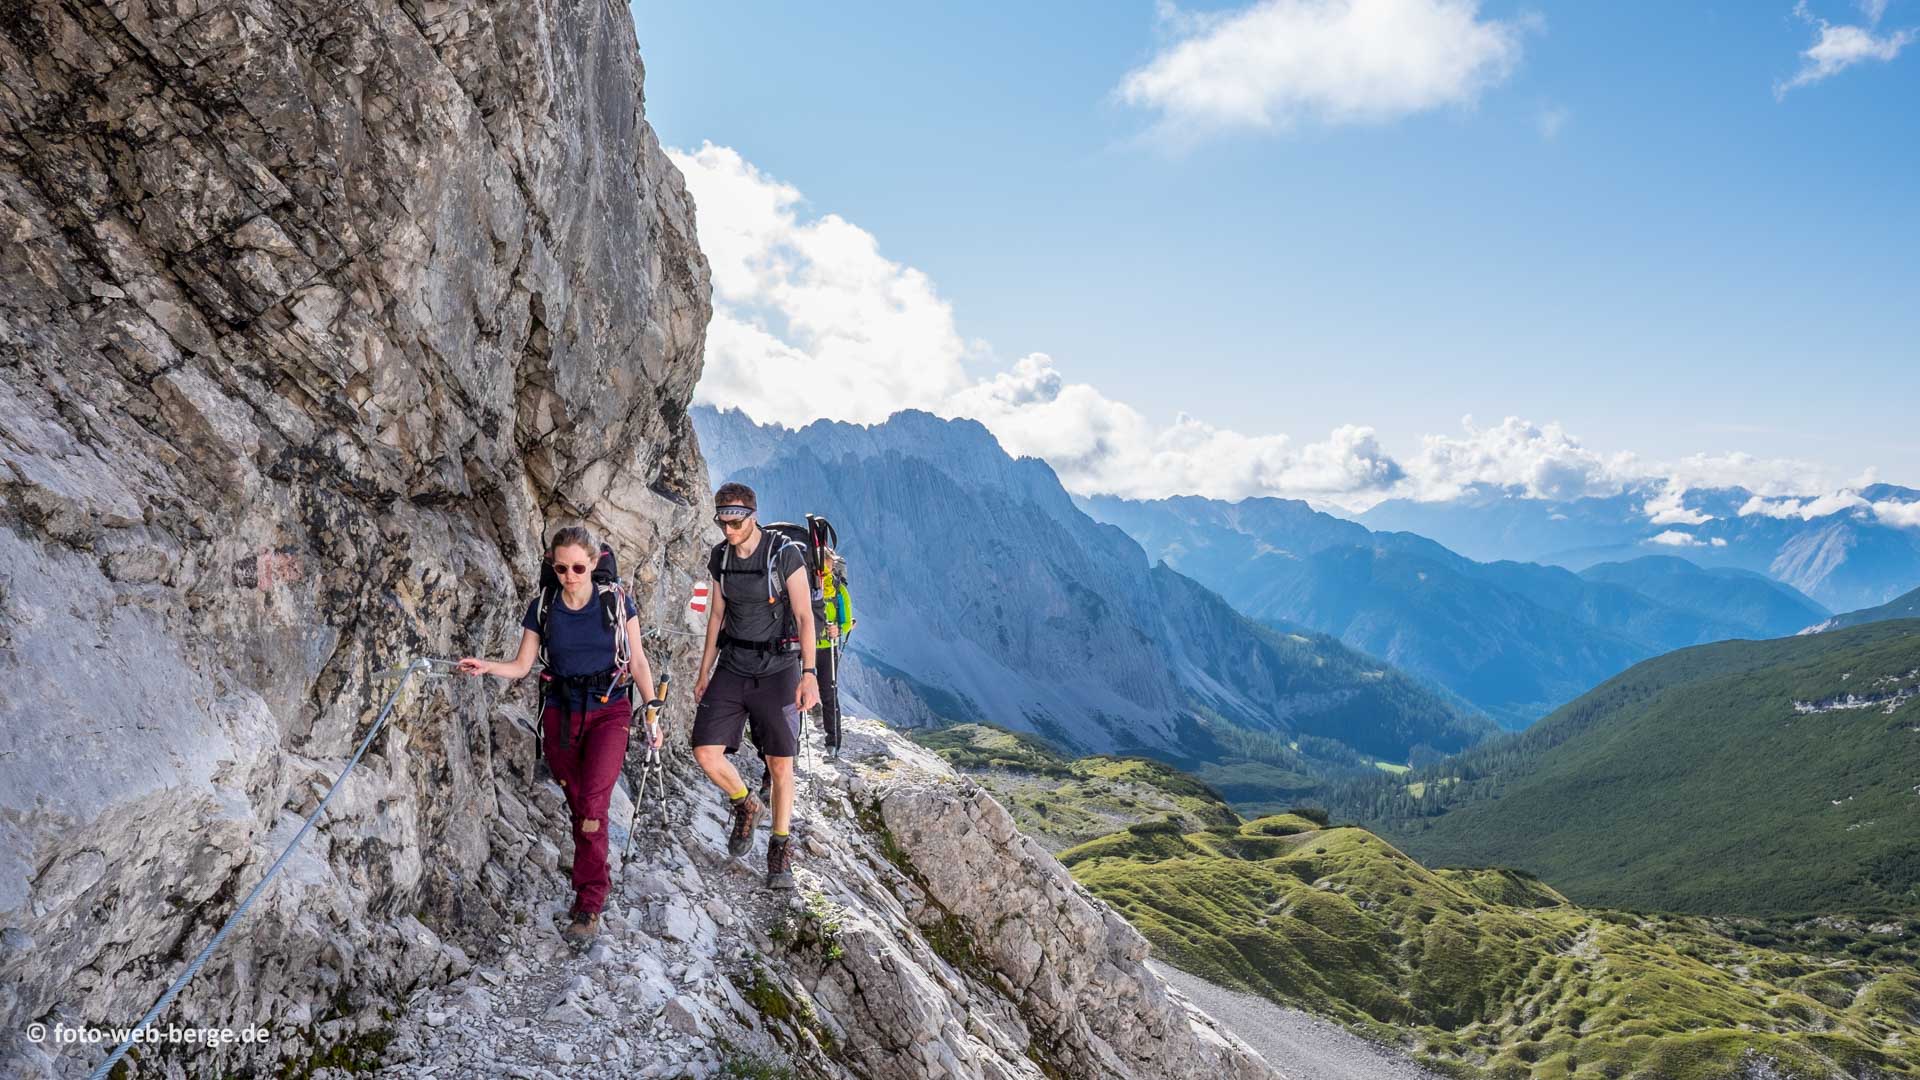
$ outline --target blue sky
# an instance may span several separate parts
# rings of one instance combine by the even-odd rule
[[[1167,433],[1182,412],[1203,426],[1208,458],[1228,435],[1238,479],[1212,494],[1277,493],[1366,500],[1443,459],[1484,479],[1527,468],[1526,455],[1573,454],[1601,474],[1690,472],[1691,483],[1747,478],[1780,491],[1848,483],[1870,466],[1884,479],[1920,484],[1920,302],[1920,179],[1920,46],[1906,47],[1920,1],[1890,0],[1877,20],[1856,4],[1465,3],[1461,0],[1363,0],[1360,7],[1452,9],[1494,54],[1460,87],[1353,121],[1313,102],[1333,76],[1306,74],[1305,104],[1270,108],[1265,129],[1171,111],[1165,99],[1121,100],[1123,81],[1188,42],[1230,32],[1246,5],[1159,11],[1147,4],[751,6],[635,3],[651,122],[670,148],[727,147],[759,181],[792,189],[786,213],[803,228],[831,214],[870,237],[879,257],[948,310],[967,380],[1021,380],[1014,366],[1085,390],[1081,400],[1138,414],[1075,436],[1064,405],[1026,425],[988,421],[1006,442],[1053,459],[1071,486],[1152,489],[1205,487],[1205,461],[1160,473],[1137,462],[1088,463],[1131,438],[1176,454],[1195,440]],[[721,303],[779,344],[764,364],[833,363],[791,326],[811,319],[760,273]],[[1891,52],[1778,94],[1822,32],[1821,19]],[[706,240],[733,204],[691,176]],[[887,384],[902,405],[975,391]],[[1321,0],[1275,0],[1283,19],[1326,14]],[[835,412],[831,396],[763,420]],[[889,346],[900,364],[918,353],[906,326]],[[877,380],[852,372],[842,402]],[[716,379],[715,400],[749,391]]]

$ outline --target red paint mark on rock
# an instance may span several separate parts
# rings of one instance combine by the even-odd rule
[[[267,591],[278,585],[298,580],[302,575],[302,565],[298,553],[264,550],[257,557],[257,588],[261,591]]]

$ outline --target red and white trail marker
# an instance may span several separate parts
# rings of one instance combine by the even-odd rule
[[[697,629],[704,629],[708,603],[709,583],[702,582],[695,585],[686,612],[687,622]]]

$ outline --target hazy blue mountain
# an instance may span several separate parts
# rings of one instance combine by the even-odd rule
[[[1652,554],[1679,554],[1702,566],[1749,569],[1790,585],[1832,610],[1876,606],[1920,584],[1920,529],[1886,525],[1862,508],[1845,509],[1809,520],[1740,513],[1754,493],[1740,487],[1689,490],[1682,500],[1685,510],[1712,518],[1699,524],[1653,523],[1645,507],[1660,491],[1645,485],[1614,496],[1556,500],[1536,499],[1499,487],[1479,486],[1453,501],[1430,503],[1390,499],[1355,517],[1371,529],[1416,532],[1474,559],[1546,562],[1577,570],[1602,562],[1625,561]],[[1920,490],[1879,483],[1860,490],[1867,501],[1920,502]],[[1692,538],[1681,547],[1661,542],[1655,538],[1673,532]]]
[[[1826,616],[1828,610],[1794,588],[1753,571],[1727,567],[1702,567],[1682,557],[1663,555],[1599,564],[1583,569],[1578,576],[1590,582],[1603,582],[1629,587],[1668,606],[1714,617],[1718,621],[1749,631],[1738,636],[1763,637],[1782,636],[1785,627],[1797,622],[1808,625]]]
[[[1153,555],[1219,593],[1252,618],[1295,622],[1325,633],[1458,694],[1509,727],[1523,727],[1636,661],[1677,647],[1736,637],[1771,637],[1794,633],[1825,610],[1786,586],[1743,571],[1701,568],[1681,559],[1658,557],[1596,568],[1584,577],[1561,567],[1507,561],[1478,563],[1424,537],[1406,533],[1376,533],[1293,500],[1249,499],[1234,503],[1191,497],[1136,501],[1102,496],[1078,501],[1093,517],[1123,527]]]
[[[887,716],[916,722],[983,721],[1040,734],[1075,752],[1143,752],[1189,766],[1248,768],[1268,787],[1305,788],[1330,771],[1383,760],[1423,759],[1470,745],[1494,730],[1491,722],[1379,661],[1304,627],[1262,627],[1181,574],[1153,564],[1133,538],[1082,513],[1041,460],[1009,458],[984,426],[907,411],[872,427],[822,421],[798,431],[753,424],[743,413],[699,408],[692,416],[714,483],[740,479],[759,492],[763,521],[825,513],[840,531],[859,618],[847,685],[858,701]]]
[[[1840,614],[1808,626],[1802,633],[1818,633],[1870,623],[1898,619],[1920,619],[1920,587],[1883,605]]]

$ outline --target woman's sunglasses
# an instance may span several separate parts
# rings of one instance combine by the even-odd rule
[[[557,562],[552,565],[556,575],[565,574],[570,571],[575,575],[584,575],[588,573],[590,568],[584,564],[570,564]]]

